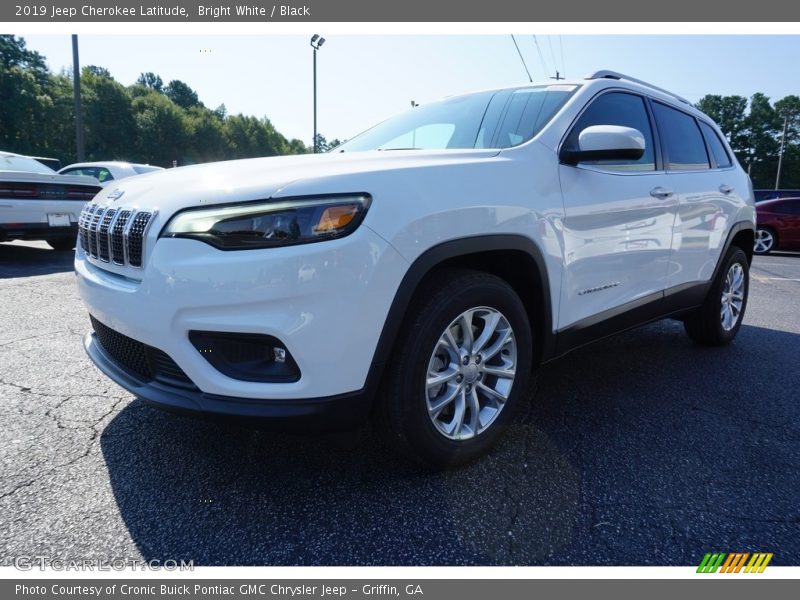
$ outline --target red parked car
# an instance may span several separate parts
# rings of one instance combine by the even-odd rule
[[[757,219],[757,228],[754,246],[754,254],[766,254],[774,250],[800,250],[800,197],[784,198],[761,202],[756,205]]]

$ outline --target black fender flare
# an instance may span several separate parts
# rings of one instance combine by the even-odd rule
[[[541,296],[543,331],[538,333],[544,336],[543,357],[549,356],[555,349],[555,339],[553,335],[550,287],[544,256],[540,248],[531,238],[517,234],[491,234],[456,239],[443,242],[428,249],[418,256],[407,270],[396,292],[383,326],[372,361],[365,388],[374,394],[378,389],[384,366],[389,359],[402,324],[406,316],[408,306],[423,279],[436,267],[449,260],[470,255],[493,251],[520,251],[531,257],[536,265],[539,273],[531,273],[531,277],[537,277]]]

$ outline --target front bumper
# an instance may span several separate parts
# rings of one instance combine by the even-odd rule
[[[191,390],[162,384],[156,381],[145,381],[116,363],[98,341],[94,333],[86,333],[83,342],[88,356],[103,373],[116,383],[146,403],[169,412],[194,416],[240,420],[263,427],[267,425],[290,431],[340,431],[354,428],[365,421],[369,411],[371,394],[363,390],[356,392],[321,398],[312,398],[285,400],[273,400],[240,398],[203,393],[199,390]]]
[[[347,423],[351,412],[367,413],[360,400],[369,382],[378,340],[407,263],[392,247],[364,226],[348,237],[323,243],[274,249],[225,252],[194,240],[160,239],[148,247],[146,263],[142,269],[123,269],[88,257],[78,245],[75,263],[78,289],[91,315],[113,331],[165,353],[198,390],[175,389],[160,382],[143,379],[117,362],[95,341],[87,340],[89,355],[110,378],[141,398],[177,410],[229,415],[283,418],[314,416]],[[238,379],[217,370],[190,341],[191,331],[260,334],[278,339],[296,362],[301,377],[291,382],[261,382]]]

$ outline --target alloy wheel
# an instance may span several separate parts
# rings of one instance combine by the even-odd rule
[[[770,231],[763,229],[757,229],[754,246],[754,252],[759,254],[768,252],[774,247],[774,236]]]
[[[440,434],[451,440],[467,440],[475,437],[491,426],[505,406],[511,392],[517,369],[517,348],[514,333],[508,320],[498,310],[484,306],[466,310],[449,324],[438,340],[429,361],[425,384],[425,396],[429,418]]]
[[[720,313],[720,317],[722,328],[726,331],[731,331],[736,325],[740,318],[744,299],[745,279],[744,270],[741,264],[734,262],[728,270],[722,292]]]

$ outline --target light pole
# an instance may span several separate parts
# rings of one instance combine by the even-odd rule
[[[783,158],[784,155],[786,138],[788,130],[789,112],[787,111],[784,115],[784,123],[782,132],[781,143],[779,153],[779,157],[776,177],[775,190],[780,189],[780,182]]]
[[[311,37],[310,44],[313,49],[313,149],[316,154],[318,150],[317,129],[317,78],[316,74],[317,70],[316,65],[316,59],[317,51],[321,48],[326,39],[315,34]]]
[[[84,148],[83,129],[82,108],[81,101],[80,78],[79,53],[78,46],[78,36],[73,33],[72,38],[73,66],[73,86],[75,115],[76,137],[76,151],[78,163],[84,160]]]

